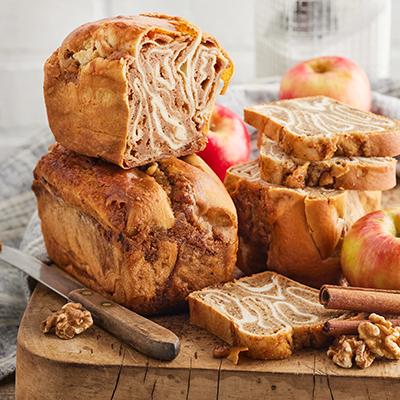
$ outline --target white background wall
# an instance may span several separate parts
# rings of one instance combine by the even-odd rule
[[[400,79],[400,0],[392,0],[392,27],[391,56],[391,75],[397,79]]]
[[[126,15],[149,11],[157,11],[185,17],[216,36],[227,49],[237,64],[236,80],[241,81],[252,79],[253,59],[253,0],[0,0],[0,153],[6,153],[7,149],[22,141],[29,136],[34,136],[37,131],[46,124],[46,120],[42,96],[43,64],[46,59],[72,29],[85,22],[113,15]]]
[[[255,0],[0,0],[0,153],[5,153],[9,147],[23,141],[29,136],[34,137],[38,129],[46,125],[46,120],[42,96],[43,64],[48,55],[58,46],[67,33],[82,23],[111,15],[126,14],[134,14],[146,11],[158,11],[182,16],[197,24],[204,30],[216,36],[231,55],[236,65],[235,82],[250,81],[254,79],[254,6]],[[393,46],[392,71],[394,76],[400,77],[400,17],[400,0],[393,0],[393,22]]]

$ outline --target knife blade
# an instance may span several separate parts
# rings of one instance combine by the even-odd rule
[[[156,359],[165,360],[172,360],[178,355],[180,347],[179,339],[173,332],[150,320],[118,304],[107,299],[91,289],[87,288],[54,264],[48,265],[35,258],[9,246],[0,245],[0,259],[24,272],[66,299],[80,303],[91,312],[93,319],[96,324],[142,353]]]

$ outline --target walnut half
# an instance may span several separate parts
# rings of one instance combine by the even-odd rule
[[[391,322],[380,315],[374,314],[370,314],[368,321],[361,322],[358,328],[358,331],[360,339],[364,340],[370,351],[377,356],[389,359],[400,359],[400,327],[393,327]]]
[[[85,310],[80,303],[67,303],[59,310],[50,315],[46,320],[42,322],[41,328],[43,333],[48,333],[54,329],[56,335],[62,339],[72,339],[74,336],[83,332],[93,325],[92,317],[89,311]]]
[[[359,337],[342,335],[328,351],[327,355],[332,359],[335,364],[344,368],[351,368],[354,360],[358,367],[363,368],[369,367],[376,357],[384,358],[394,360],[400,359],[400,327],[394,327],[390,321],[379,315],[372,313],[367,320],[361,322],[358,327],[358,333]]]
[[[357,340],[356,336],[347,336],[343,335],[330,347],[327,353],[328,357],[330,357],[335,364],[343,368],[351,368],[354,362],[358,367],[363,369],[369,367],[374,361],[375,357],[369,350],[363,340]]]

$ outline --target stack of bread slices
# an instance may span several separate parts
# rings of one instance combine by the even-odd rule
[[[221,81],[225,90],[233,71],[232,62],[216,40],[182,18],[157,14],[148,14],[131,17],[118,17],[85,24],[72,32],[46,62],[44,89],[49,124],[57,142],[38,163],[35,170],[33,188],[36,195],[44,240],[50,258],[82,283],[115,301],[143,314],[171,312],[183,304],[188,293],[206,286],[232,280],[238,246],[236,209],[222,182],[200,158],[193,154],[206,146],[209,122]]]
[[[318,287],[324,283],[337,283],[341,275],[339,256],[342,238],[351,224],[366,213],[380,208],[381,191],[394,187],[396,183],[396,160],[392,157],[400,154],[400,126],[398,122],[369,112],[364,112],[323,96],[278,101],[245,108],[245,121],[258,130],[259,160],[234,167],[227,174],[226,185],[238,209],[240,242],[239,267],[247,273],[271,269],[311,286]]]

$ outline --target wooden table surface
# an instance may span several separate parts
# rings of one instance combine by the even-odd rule
[[[10,400],[15,398],[15,376],[11,374],[11,376],[0,382],[0,400]],[[384,194],[384,199],[383,204],[385,207],[389,207],[398,206],[398,201],[400,189],[400,183],[397,188]]]

